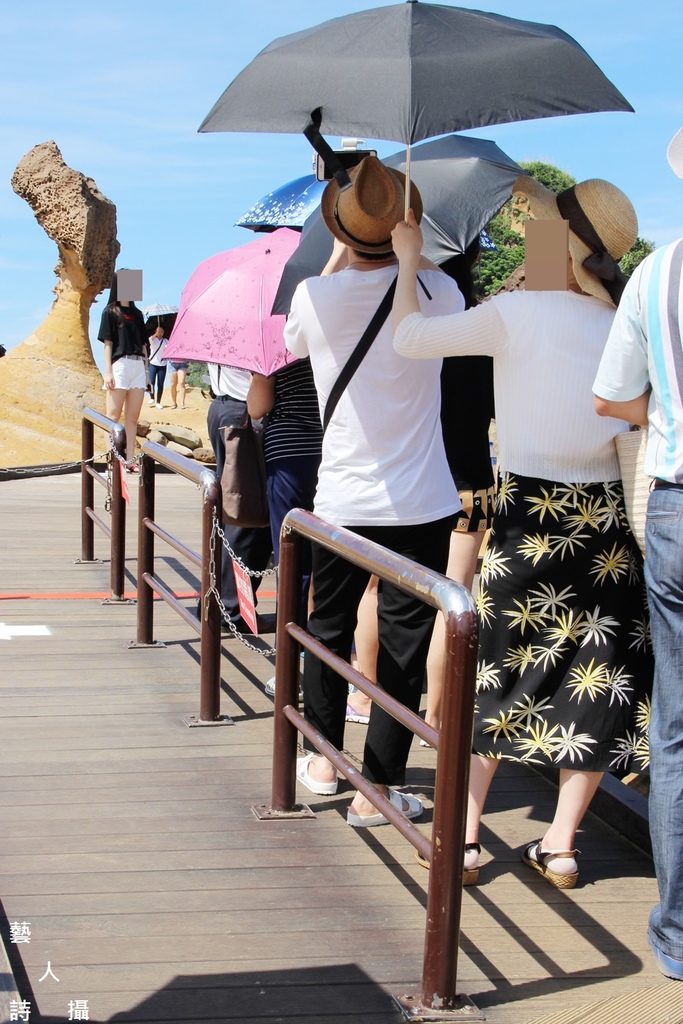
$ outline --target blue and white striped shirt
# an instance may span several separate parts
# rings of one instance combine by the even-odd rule
[[[637,267],[626,286],[611,329],[593,389],[595,394],[608,401],[625,402],[639,397],[652,387],[648,410],[649,428],[644,468],[647,475],[674,483],[683,483],[683,238],[654,252]]]

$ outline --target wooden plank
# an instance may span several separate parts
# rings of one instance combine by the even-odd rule
[[[66,996],[91,999],[92,1020],[124,1015],[131,1021],[247,1020],[341,1024],[398,1020],[386,993],[419,989],[429,875],[415,863],[412,847],[389,828],[357,833],[343,821],[352,791],[345,783],[333,800],[301,794],[319,814],[315,821],[256,822],[248,804],[269,800],[273,703],[261,692],[273,662],[228,639],[223,643],[223,704],[239,724],[225,729],[187,730],[180,714],[195,711],[198,700],[198,640],[163,603],[155,603],[155,634],[169,643],[167,649],[126,650],[136,628],[135,606],[103,606],[95,599],[59,600],[2,600],[0,621],[47,624],[51,636],[10,640],[2,646],[0,741],[0,896],[8,920],[31,921],[35,937],[20,952],[42,1014],[65,1019]],[[590,815],[581,837],[581,887],[568,894],[556,891],[518,862],[520,847],[543,832],[557,796],[552,785],[523,766],[503,764],[495,778],[482,829],[484,854],[479,886],[463,892],[460,986],[486,1009],[489,1024],[528,1024],[536,1015],[657,984],[660,978],[646,947],[644,924],[657,891],[650,862]],[[107,590],[110,565],[74,566],[80,547],[77,478],[13,482],[0,486],[0,576],[2,590],[47,594]],[[158,516],[171,531],[198,540],[198,503],[195,489],[174,478],[159,479]],[[436,754],[415,746],[408,773],[408,787],[431,801]],[[194,577],[179,560],[162,555],[163,570],[185,587]],[[135,585],[134,504],[129,511],[127,583]],[[357,765],[365,730],[351,725],[345,737]],[[49,959],[64,979],[49,992],[39,980]],[[423,826],[428,836],[432,812],[428,804]],[[45,502],[50,506],[50,529],[45,529]]]

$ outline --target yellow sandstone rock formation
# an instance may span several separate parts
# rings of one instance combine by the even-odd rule
[[[79,457],[81,410],[88,405],[104,412],[101,376],[93,358],[88,334],[90,308],[97,295],[110,284],[120,246],[116,237],[116,207],[99,190],[93,180],[68,167],[54,141],[35,146],[19,163],[12,178],[12,189],[29,203],[40,225],[57,245],[60,258],[55,268],[58,281],[54,291],[56,297],[50,313],[34,333],[2,359],[0,378],[0,406],[3,420],[0,444],[0,465],[6,467],[70,461]]]

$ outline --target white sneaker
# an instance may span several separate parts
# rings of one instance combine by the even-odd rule
[[[264,685],[264,691],[268,696],[273,697],[275,696],[275,676],[270,677]],[[300,681],[299,690],[299,701],[302,702],[303,700],[303,689]]]
[[[163,409],[163,407],[162,403],[156,403],[156,408],[159,409]]]
[[[154,407],[155,405],[154,399],[149,399],[149,401],[148,403],[150,407]]]

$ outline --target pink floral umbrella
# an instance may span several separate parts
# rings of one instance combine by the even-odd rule
[[[173,361],[188,359],[242,368],[268,376],[295,360],[285,349],[283,338],[285,315],[269,315],[284,266],[298,245],[300,232],[286,228],[258,236],[249,243],[216,255],[202,262],[191,276],[182,293],[178,314],[165,354],[166,358]]]

